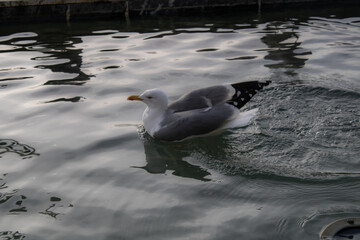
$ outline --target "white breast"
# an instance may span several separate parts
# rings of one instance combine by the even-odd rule
[[[153,109],[151,109],[148,108],[144,111],[143,116],[143,123],[146,131],[152,136],[153,136],[156,131],[160,129],[160,123],[162,122],[163,118],[163,113],[164,112]]]

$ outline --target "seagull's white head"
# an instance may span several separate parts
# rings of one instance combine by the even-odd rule
[[[149,89],[151,90],[147,90],[140,95],[133,95],[128,97],[127,99],[132,101],[133,100],[143,101],[150,109],[161,109],[165,110],[167,108],[168,104],[168,99],[166,94],[162,91],[158,89]]]

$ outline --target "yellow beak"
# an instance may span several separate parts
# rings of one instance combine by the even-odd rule
[[[143,101],[144,100],[137,95],[132,95],[128,97],[127,100],[134,101],[135,100],[139,101]]]

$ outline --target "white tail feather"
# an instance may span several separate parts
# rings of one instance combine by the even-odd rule
[[[258,111],[258,108],[256,108],[251,110],[243,112],[240,112],[237,117],[227,123],[222,127],[223,129],[232,128],[244,127],[250,124],[251,120],[254,118]]]

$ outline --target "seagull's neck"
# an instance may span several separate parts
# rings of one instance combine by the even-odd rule
[[[144,126],[147,132],[152,136],[153,136],[154,132],[156,132],[160,127],[160,123],[162,122],[164,115],[166,111],[166,108],[162,108],[156,107],[158,108],[153,108],[147,107],[143,114],[143,120]]]

